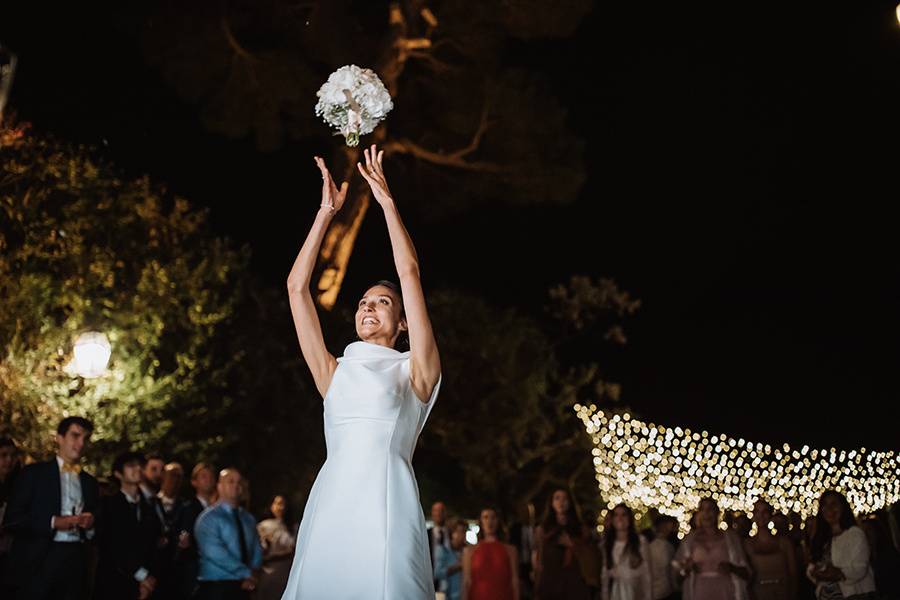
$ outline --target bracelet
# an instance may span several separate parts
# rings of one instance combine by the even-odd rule
[[[320,204],[320,207],[328,208],[330,212],[330,213],[334,214],[335,211],[333,203],[332,205],[326,204]]]

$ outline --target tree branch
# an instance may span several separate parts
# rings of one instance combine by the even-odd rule
[[[482,161],[467,161],[466,157],[478,149],[483,137],[489,126],[489,104],[484,104],[478,126],[469,144],[462,148],[451,153],[446,153],[430,150],[406,138],[386,142],[384,148],[387,153],[400,153],[409,154],[432,163],[471,171],[488,172],[498,172],[504,170],[503,166],[494,163]]]
[[[232,32],[227,18],[224,14],[221,19],[221,25],[225,38],[229,45],[239,57],[254,63],[257,59],[250,52],[243,48]]]

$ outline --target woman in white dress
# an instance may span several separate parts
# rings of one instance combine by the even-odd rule
[[[604,532],[603,545],[603,566],[601,574],[601,600],[651,600],[652,589],[649,556],[646,541],[637,533],[633,511],[626,505],[620,504],[613,509],[609,525]]]
[[[357,165],[385,216],[400,286],[383,282],[369,288],[359,302],[354,321],[359,340],[347,346],[343,357],[337,359],[327,351],[309,285],[318,251],[333,215],[342,207],[347,191],[346,182],[338,189],[321,157],[315,159],[323,178],[322,203],[288,278],[290,304],[302,352],[324,402],[324,423],[327,457],[311,490],[300,527],[295,556],[283,600],[341,600],[348,599],[417,600],[434,599],[433,578],[424,518],[411,461],[415,445],[436,398],[440,383],[440,360],[420,281],[417,255],[389,190],[382,167],[383,151],[364,149],[365,165]],[[410,351],[401,352],[394,348],[402,333],[408,334]]]

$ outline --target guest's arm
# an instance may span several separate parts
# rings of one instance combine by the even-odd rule
[[[14,535],[51,536],[54,530],[66,530],[71,529],[77,524],[78,516],[63,517],[50,512],[38,510],[37,503],[39,496],[38,488],[40,484],[41,469],[42,463],[26,466],[15,481],[4,517],[4,527]]]
[[[846,537],[846,544],[841,550],[839,557],[835,557],[833,551],[833,558],[838,558],[835,565],[836,570],[841,574],[837,581],[843,580],[849,583],[855,583],[867,576],[870,566],[870,551],[869,544],[864,532],[858,527],[852,527],[843,533],[841,537]]]
[[[471,587],[471,557],[474,547],[472,546],[466,546],[463,552],[463,575],[462,596],[462,600],[468,600],[470,585]]]
[[[507,544],[506,549],[508,554],[511,567],[512,579],[513,600],[519,600],[520,596],[518,565],[518,559],[517,552],[515,547]]]

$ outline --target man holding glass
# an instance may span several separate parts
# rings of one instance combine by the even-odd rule
[[[82,470],[80,462],[93,430],[92,422],[82,417],[67,417],[59,423],[56,438],[58,450],[55,459],[26,466],[15,483],[4,518],[4,526],[12,532],[15,540],[10,558],[10,568],[18,587],[17,598],[21,600],[42,600],[49,599],[80,600],[84,598],[87,557],[85,542],[94,536],[94,513],[98,502],[99,490],[96,479]]]

